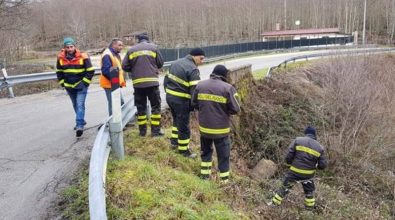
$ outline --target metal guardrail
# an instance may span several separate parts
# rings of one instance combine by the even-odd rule
[[[26,74],[10,76],[3,74],[4,76],[0,78],[0,90],[7,88],[11,88],[11,90],[14,85],[20,84],[38,82],[43,81],[56,80],[57,78],[56,72],[41,72],[43,73],[38,73]],[[227,59],[231,58],[236,56],[234,54],[218,57],[207,59],[206,58],[205,63],[215,62],[220,60]],[[171,62],[165,62],[163,66],[165,68],[171,67],[170,66],[173,61],[169,61]],[[93,74],[97,75],[101,73],[101,69],[97,67],[95,69],[95,73]],[[10,92],[10,97],[12,98],[14,97],[13,93]]]
[[[97,220],[107,219],[106,210],[105,187],[105,183],[107,164],[111,148],[108,144],[110,140],[110,135],[109,128],[108,124],[111,119],[111,115],[105,121],[98,131],[91,154],[90,162],[89,167],[89,207],[90,219]],[[135,115],[137,111],[134,105],[134,100],[133,98],[128,101],[122,106],[122,128],[124,128],[127,123],[135,119]]]
[[[52,80],[56,80],[57,78],[56,72],[52,71],[54,72],[47,72],[37,73],[18,75],[10,76],[6,76],[0,77],[0,89],[11,87],[18,84],[29,83],[35,82]],[[101,69],[97,67],[95,69],[95,75],[97,75],[101,73]],[[165,62],[163,67],[169,67],[171,62],[170,62]]]
[[[313,58],[333,56],[340,55],[352,55],[364,53],[386,52],[390,52],[395,51],[395,48],[372,48],[368,49],[365,49],[349,51],[341,52],[329,52],[313,54],[300,56],[296,56],[285,60],[279,64],[275,66],[270,67],[265,77],[268,78],[272,77],[272,71],[277,68],[279,68],[282,66],[286,67],[287,63],[291,62],[295,62],[298,60],[307,60]]]

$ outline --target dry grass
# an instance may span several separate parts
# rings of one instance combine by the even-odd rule
[[[282,165],[288,143],[296,136],[302,135],[303,127],[307,125],[315,125],[318,129],[319,140],[328,150],[329,167],[326,171],[318,173],[317,186],[318,208],[314,214],[305,213],[300,205],[303,192],[292,192],[281,210],[269,210],[263,205],[261,212],[271,212],[275,218],[291,219],[296,218],[321,218],[385,219],[394,217],[395,166],[394,162],[395,154],[394,148],[395,100],[392,95],[395,91],[395,76],[392,71],[395,67],[395,58],[390,55],[376,55],[363,57],[341,57],[319,62],[304,68],[284,72],[287,74],[277,74],[272,80],[256,82],[252,89],[252,99],[244,105],[241,119],[242,123],[238,141],[237,154],[246,160],[249,167],[253,167],[261,158],[270,158]],[[274,179],[263,185],[266,190],[275,190],[282,181],[273,184]]]

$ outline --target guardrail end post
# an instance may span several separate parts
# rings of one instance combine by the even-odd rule
[[[15,97],[12,86],[9,86],[8,89],[9,94],[9,98],[14,98]]]
[[[121,103],[121,99],[120,88],[117,89],[111,92],[112,100],[112,118],[110,122],[109,121],[109,126],[111,142],[111,147],[115,154],[115,157],[119,160],[123,160],[124,158],[124,150],[123,135],[122,120]]]
[[[1,68],[4,78],[5,78],[5,82],[8,84],[5,85],[7,85],[9,94],[9,98],[14,98],[15,96],[13,90],[12,85],[8,83],[7,82],[7,79],[8,75],[5,68],[2,66],[2,70]]]

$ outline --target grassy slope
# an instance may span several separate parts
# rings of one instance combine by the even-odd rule
[[[274,192],[281,184],[282,175],[262,182],[253,181],[238,171],[235,164],[231,182],[228,186],[221,186],[216,179],[205,181],[198,178],[199,168],[199,159],[192,160],[182,157],[170,149],[166,138],[139,138],[136,130],[132,130],[125,137],[127,156],[123,162],[110,159],[107,174],[107,213],[109,219],[297,219],[385,219],[390,218],[389,211],[391,207],[380,205],[381,209],[375,210],[364,202],[365,198],[360,195],[348,195],[330,184],[330,173],[320,172],[316,181],[317,192],[316,196],[318,207],[315,212],[306,211],[303,206],[303,192],[301,186],[296,185],[280,207],[268,207],[265,203],[269,201]],[[69,219],[89,219],[87,195],[88,185],[88,177],[86,171],[78,179],[77,183],[63,192],[62,217]]]
[[[207,181],[201,180],[198,176],[200,163],[199,159],[192,160],[183,157],[171,149],[167,138],[140,138],[135,130],[127,132],[125,139],[127,156],[123,162],[110,159],[107,172],[107,211],[109,219],[246,219],[246,215],[236,210],[232,210],[230,198],[226,195],[226,186],[219,185],[217,180]],[[63,193],[65,206],[62,217],[74,219],[87,219],[89,215],[87,205],[87,177],[85,172],[79,179],[76,185],[69,188]]]
[[[281,185],[282,173],[273,178],[258,182],[251,180],[234,152],[232,156],[232,177],[229,185],[221,187],[215,177],[209,181],[203,181],[198,178],[200,159],[192,160],[184,158],[172,151],[166,138],[139,138],[136,130],[126,132],[125,138],[127,157],[124,161],[117,161],[110,159],[107,175],[107,211],[109,219],[391,219],[394,203],[387,198],[372,198],[363,191],[350,193],[340,184],[331,169],[317,172],[316,185],[317,208],[314,212],[306,211],[303,205],[303,191],[301,185],[296,185],[280,207],[270,207],[266,205],[277,188]],[[307,110],[310,104],[303,94],[289,87],[289,81],[283,84],[279,81],[271,85],[262,81],[256,83],[259,91],[273,91],[271,95],[261,97],[266,106],[262,107],[271,119],[280,115],[282,120],[272,120],[270,127],[277,130],[271,132],[280,134],[286,131],[300,130],[300,125],[306,118],[315,117],[312,112]],[[87,196],[87,172],[79,178],[76,185],[71,187],[64,192],[63,217],[74,219],[89,219]],[[285,136],[279,136],[280,140],[274,142],[287,144],[289,140],[283,140]],[[283,90],[275,90],[270,87],[282,85]],[[265,146],[271,146],[264,139],[261,144]],[[267,127],[263,122],[259,122],[258,127]],[[288,104],[284,105],[281,100],[286,100]]]

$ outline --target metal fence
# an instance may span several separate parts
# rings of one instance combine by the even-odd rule
[[[211,57],[220,56],[238,53],[242,53],[250,51],[270,50],[279,49],[285,49],[297,47],[320,46],[339,44],[342,45],[353,42],[353,36],[348,36],[344,37],[324,38],[311,39],[289,40],[278,41],[256,42],[251,42],[232,44],[220,45],[208,46],[202,47],[207,57]],[[159,50],[163,56],[165,61],[171,61],[187,55],[192,48],[164,48]]]

